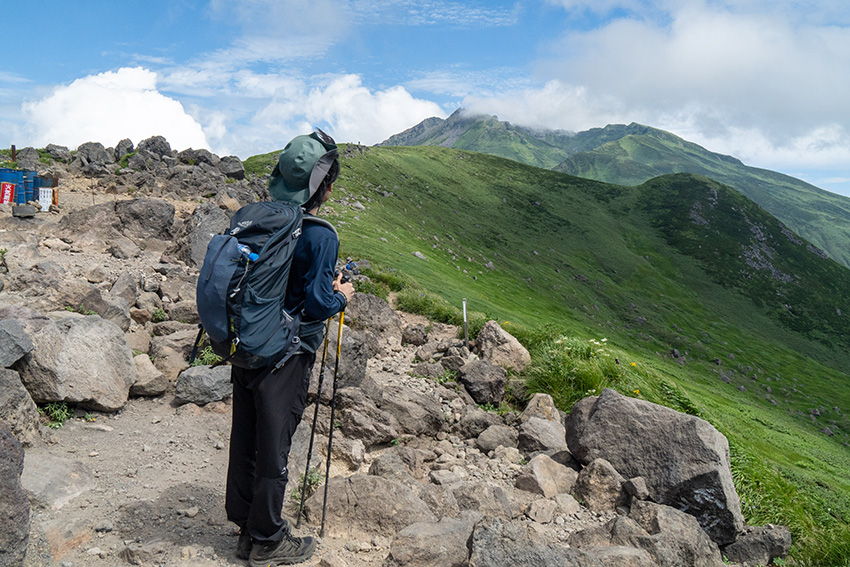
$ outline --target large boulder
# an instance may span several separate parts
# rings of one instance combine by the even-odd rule
[[[332,384],[334,371],[338,381],[338,387],[359,387],[365,379],[369,356],[373,349],[374,336],[366,330],[353,329],[346,324],[350,318],[345,317],[341,339],[342,343],[339,366],[336,365],[336,361],[338,349],[339,323],[336,319],[332,321],[328,334],[328,342],[325,365],[325,384]],[[313,374],[317,380],[321,366],[321,347],[317,355],[317,360],[313,370]]]
[[[137,150],[139,152],[147,151],[154,155],[160,159],[165,156],[171,156],[172,152],[170,145],[163,136],[153,136],[138,143]]]
[[[28,543],[30,520],[30,505],[28,497],[21,485],[20,478],[23,471],[24,453],[22,446],[4,423],[0,420],[0,516],[3,520],[0,524],[0,567],[15,567],[23,565]]]
[[[118,201],[115,205],[115,211],[120,223],[118,228],[129,238],[137,242],[143,242],[149,238],[166,239],[171,238],[174,221],[175,209],[173,205],[163,200],[142,198],[132,200]]]
[[[501,328],[496,321],[488,321],[482,328],[476,340],[479,356],[484,359],[512,371],[521,372],[531,361],[529,352],[521,345],[517,339]]]
[[[213,367],[202,365],[188,368],[179,374],[175,394],[175,402],[179,404],[192,403],[203,405],[215,401],[219,401],[232,395],[231,370],[230,366],[224,365]]]
[[[245,172],[243,162],[236,156],[226,156],[221,157],[217,167],[219,171],[229,178],[240,180],[245,178]]]
[[[114,156],[110,155],[102,144],[98,142],[86,142],[77,147],[75,154],[75,160],[80,161],[82,165],[99,164],[101,165],[114,162]]]
[[[408,388],[390,387],[381,391],[380,408],[395,416],[403,431],[418,437],[424,436],[433,437],[439,433],[446,424],[441,405],[433,396],[416,392]]]
[[[506,371],[503,367],[495,365],[486,360],[475,360],[465,364],[458,369],[458,381],[465,387],[469,394],[477,404],[499,405],[504,398],[507,375]]]
[[[738,496],[734,488],[730,466],[728,440],[706,421],[648,402],[624,396],[606,388],[600,396],[585,398],[576,404],[566,423],[566,438],[570,451],[580,462],[587,464],[598,458],[606,459],[624,478],[644,477],[651,500],[682,510],[696,517],[703,528],[719,546],[733,542],[744,525]]]
[[[198,267],[202,266],[208,245],[213,236],[220,233],[229,228],[230,220],[227,214],[215,204],[207,202],[197,207],[179,230],[175,236],[173,245],[166,251],[190,266]]]
[[[376,445],[389,443],[398,437],[401,427],[394,415],[379,408],[375,403],[362,389],[354,387],[347,387],[338,391],[336,400],[341,430],[346,437],[361,440],[366,448]]]
[[[569,541],[570,546],[581,549],[594,550],[602,546],[628,546],[648,552],[657,565],[667,567],[722,567],[724,564],[718,547],[700,527],[695,518],[671,507],[650,502],[636,501],[632,505],[628,516],[618,516],[603,526],[585,529],[570,536]]]
[[[5,319],[0,321],[0,368],[7,368],[11,366],[32,350],[34,346],[31,340],[24,330],[20,323],[14,319]]]
[[[346,320],[353,328],[369,330],[377,336],[390,349],[401,344],[403,331],[400,319],[386,301],[374,295],[363,293],[356,293],[346,308]]]
[[[385,567],[420,567],[436,565],[443,567],[467,567],[469,555],[468,543],[476,523],[481,517],[475,513],[466,513],[458,518],[443,517],[439,522],[422,522],[410,525],[399,532],[393,540]]]
[[[511,521],[487,518],[476,525],[471,540],[470,567],[537,567],[544,566],[603,567],[597,558],[582,550],[569,548],[552,542],[544,536],[537,533],[529,522]]]
[[[330,479],[328,487],[327,516],[326,522],[329,532],[344,535],[358,535],[367,534],[391,536],[411,525],[420,522],[435,523],[437,518],[424,502],[419,498],[415,490],[404,484],[385,478],[373,475],[356,474],[346,478],[335,477]],[[308,521],[315,524],[322,516],[323,491],[317,491],[305,504],[305,511]]]
[[[723,548],[722,553],[728,560],[751,567],[774,564],[772,559],[784,557],[788,554],[792,543],[792,537],[788,526],[768,525],[766,526],[753,526],[747,527],[744,533],[733,543]]]
[[[38,438],[39,418],[37,407],[22,383],[18,372],[3,368],[0,372],[0,422],[5,422],[12,432],[23,445],[30,445]]]
[[[136,369],[131,351],[120,328],[96,315],[82,316],[70,314],[45,325],[36,331],[29,333],[35,346],[34,350],[17,364],[23,382],[36,403],[64,401],[89,409],[111,412],[122,408],[127,400],[130,387],[136,380]]]

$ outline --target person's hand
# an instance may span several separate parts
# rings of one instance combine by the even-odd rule
[[[333,289],[342,293],[346,297],[346,301],[350,302],[355,290],[353,285],[350,281],[344,283],[340,280],[342,280],[342,275],[340,272],[336,277],[333,283]]]

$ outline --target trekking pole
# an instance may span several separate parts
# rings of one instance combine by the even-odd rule
[[[315,433],[323,383],[325,365],[328,346],[329,333],[330,325],[332,318],[329,318],[326,323],[324,344],[321,362],[317,393],[315,403],[316,403],[312,424],[305,471],[303,484],[301,492],[301,496],[296,523],[296,528],[300,527],[301,520],[304,503],[306,498],[306,494]]]
[[[321,524],[320,537],[324,537],[327,500],[329,479],[331,460],[333,433],[334,427],[335,401],[338,385],[338,373],[341,351],[341,340],[344,316],[344,310],[340,312],[338,335],[337,353],[335,363],[331,404],[331,411],[329,437],[327,453],[327,457],[325,481],[322,511],[322,520]]]

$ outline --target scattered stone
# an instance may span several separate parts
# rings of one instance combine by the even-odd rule
[[[490,362],[516,372],[521,372],[530,362],[530,354],[519,342],[516,338],[500,327],[496,321],[488,321],[482,328],[476,340],[476,346],[481,357]]]

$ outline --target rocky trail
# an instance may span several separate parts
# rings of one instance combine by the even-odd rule
[[[245,179],[234,161],[202,152],[173,152],[161,138],[140,142],[129,169],[110,174],[112,154],[96,144],[50,166],[61,177],[58,208],[27,218],[12,217],[10,208],[0,204],[0,241],[9,271],[0,274],[0,460],[9,465],[0,476],[0,508],[11,520],[0,532],[0,566],[245,565],[235,557],[237,530],[224,517],[224,491],[230,423],[229,368],[188,367],[187,358],[195,338],[194,285],[209,236],[227,226],[229,212],[263,196],[263,183]],[[722,566],[726,558],[753,566],[787,554],[791,539],[786,527],[745,527],[732,482],[726,439],[704,421],[606,390],[579,403],[568,417],[555,408],[549,395],[525,395],[516,411],[499,413],[482,409],[501,405],[510,377],[530,362],[527,351],[492,321],[472,345],[462,344],[455,328],[395,310],[381,298],[357,293],[345,313],[325,535],[309,564],[330,567],[388,566]],[[314,369],[310,393],[321,401],[312,466],[324,473],[337,329],[334,323],[323,385],[319,393],[319,361]],[[300,488],[315,405],[310,404],[294,437],[284,514],[295,524],[298,504],[291,492]],[[318,535],[321,519],[321,482],[308,500],[298,535]],[[59,429],[48,428],[33,403],[67,402],[73,413]],[[16,466],[23,459],[19,484]]]

